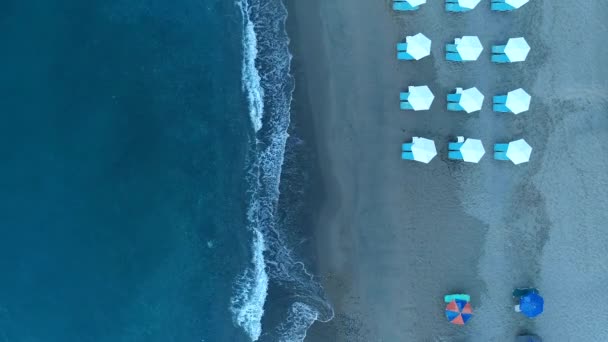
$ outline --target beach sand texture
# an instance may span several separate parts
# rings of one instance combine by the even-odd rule
[[[337,311],[333,321],[315,324],[309,332],[307,341],[510,341],[519,332],[536,332],[548,341],[603,341],[608,334],[608,297],[603,294],[608,283],[608,199],[608,154],[604,147],[608,141],[608,73],[606,37],[608,33],[608,1],[534,0],[514,13],[491,13],[488,0],[466,15],[445,13],[443,1],[431,1],[415,13],[392,12],[391,1],[291,1],[289,22],[296,84],[294,115],[310,117],[322,176],[320,209],[316,227],[319,267],[324,286]],[[538,286],[546,301],[546,313],[533,321],[513,313],[511,291],[516,286]],[[485,49],[477,63],[457,64],[444,61],[444,45],[461,35],[479,35]],[[458,135],[482,139],[488,152],[478,165],[447,161],[447,142]],[[453,292],[469,292],[476,315],[466,327],[450,326],[444,317],[442,295]],[[490,46],[523,35],[533,48],[526,62],[509,65],[493,65],[490,61]],[[445,95],[457,87],[478,87],[485,96],[484,109],[478,114],[447,113]],[[517,116],[491,112],[491,96],[521,87],[533,95],[530,111]],[[517,166],[492,160],[492,144],[524,137],[534,149],[530,163]],[[400,145],[415,135],[436,139],[439,155],[428,165],[400,160]],[[395,43],[420,31],[433,40],[432,57],[413,62],[396,61]],[[429,85],[436,97],[430,112],[400,112],[397,93],[412,85]]]

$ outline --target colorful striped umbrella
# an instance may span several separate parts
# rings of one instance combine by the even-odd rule
[[[450,301],[446,307],[446,316],[449,321],[454,324],[461,325],[466,324],[468,320],[472,317],[472,309],[470,303],[466,301],[457,299]]]

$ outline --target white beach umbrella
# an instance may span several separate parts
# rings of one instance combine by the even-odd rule
[[[422,110],[429,110],[432,103],[434,99],[434,95],[427,86],[409,86],[408,88],[409,96],[407,100],[415,111]]]
[[[508,144],[506,155],[515,165],[519,164],[524,163],[529,161],[532,150],[532,147],[523,139],[518,139],[520,140],[513,141]]]
[[[405,0],[411,5],[409,6],[415,7],[426,3],[428,1],[424,0]]]
[[[525,60],[530,50],[530,47],[526,41],[522,36],[518,38],[510,38],[507,43],[504,52],[511,63],[512,62],[521,62]]]
[[[464,37],[455,39],[456,48],[461,58],[465,61],[473,61],[477,59],[483,50],[483,47],[478,37],[476,36],[462,36]]]
[[[531,96],[521,88],[508,92],[505,105],[508,109],[516,115],[529,109],[531,98]]]
[[[414,160],[425,163],[429,163],[437,154],[437,153],[434,141],[429,139],[424,138],[414,137],[412,145],[412,151],[414,158]]]
[[[419,33],[413,36],[407,36],[406,39],[407,44],[407,48],[406,52],[410,55],[415,59],[418,60],[422,58],[430,55],[431,45],[431,40],[421,33]]]
[[[480,0],[458,0],[458,5],[461,7],[470,9],[474,9],[480,2]]]
[[[477,139],[466,139],[465,143],[459,148],[465,162],[478,163],[481,159],[485,153],[485,150],[481,141]]]
[[[529,0],[506,0],[505,3],[517,9],[529,2]]]
[[[470,113],[481,110],[484,98],[484,95],[475,87],[470,88],[460,92],[461,98],[460,96],[459,105],[468,113]]]

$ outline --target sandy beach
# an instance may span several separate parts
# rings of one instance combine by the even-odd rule
[[[514,13],[493,13],[485,1],[469,14],[446,14],[441,1],[431,1],[415,13],[394,13],[390,1],[290,1],[288,21],[296,86],[294,111],[300,121],[309,121],[319,164],[319,211],[314,224],[321,280],[335,309],[335,318],[330,323],[316,323],[308,333],[307,341],[510,341],[520,332],[535,332],[548,341],[602,341],[608,333],[608,317],[604,311],[608,298],[602,295],[608,281],[607,220],[608,153],[601,147],[608,139],[608,66],[603,60],[608,50],[602,39],[607,33],[608,2],[532,1]],[[489,151],[478,165],[447,161],[447,142],[459,135],[482,139],[488,152],[494,143],[525,138],[534,149],[530,163],[517,166],[493,160]],[[537,286],[547,301],[544,315],[532,321],[513,313],[511,291],[517,286]],[[461,35],[479,35],[485,49],[479,61],[462,65],[444,61],[444,45]],[[490,63],[490,46],[523,35],[533,48],[526,62],[499,66]],[[478,87],[485,96],[483,111],[469,115],[447,112],[445,95],[455,87]],[[465,328],[446,323],[442,296],[454,292],[469,292],[476,315]],[[533,95],[531,110],[518,116],[491,112],[491,96],[521,87]],[[420,31],[433,40],[432,56],[413,63],[395,60],[395,43]],[[427,84],[437,96],[429,112],[400,112],[397,93],[411,85]],[[414,136],[436,139],[439,155],[428,165],[400,160],[400,145]]]

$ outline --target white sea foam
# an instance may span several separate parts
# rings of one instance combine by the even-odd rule
[[[318,311],[310,306],[300,302],[295,302],[291,307],[285,321],[278,327],[278,338],[279,342],[289,342],[304,341],[308,329],[318,318]]]
[[[263,315],[263,307],[267,296],[268,276],[265,270],[264,254],[265,244],[263,236],[259,231],[254,231],[253,244],[252,267],[247,269],[243,275],[237,280],[236,285],[238,292],[233,296],[231,308],[234,316],[235,323],[240,326],[246,331],[254,342],[258,339],[262,331],[261,324],[261,319]]]
[[[236,281],[231,306],[234,322],[248,334],[252,341],[258,340],[262,333],[262,322],[269,281],[273,281],[299,299],[293,302],[282,323],[267,333],[269,337],[286,342],[302,341],[306,335],[306,331],[315,320],[327,321],[333,317],[333,310],[324,298],[322,288],[306,270],[303,263],[299,262],[288,247],[281,229],[278,225],[276,215],[280,194],[279,190],[290,121],[290,108],[292,99],[293,83],[290,71],[292,57],[288,49],[289,40],[284,29],[287,12],[280,0],[241,0],[237,3],[243,16],[243,48],[242,83],[248,100],[249,114],[255,133],[251,146],[248,177],[249,188],[248,229],[253,235],[251,264]]]
[[[255,25],[251,18],[251,9],[248,0],[242,0],[237,2],[242,14],[244,23],[243,34],[243,53],[242,76],[242,84],[248,100],[249,106],[249,112],[253,127],[256,132],[260,130],[262,126],[262,121],[264,109],[264,91],[261,85],[259,72],[255,65],[258,53],[257,42],[257,37],[255,31]]]

